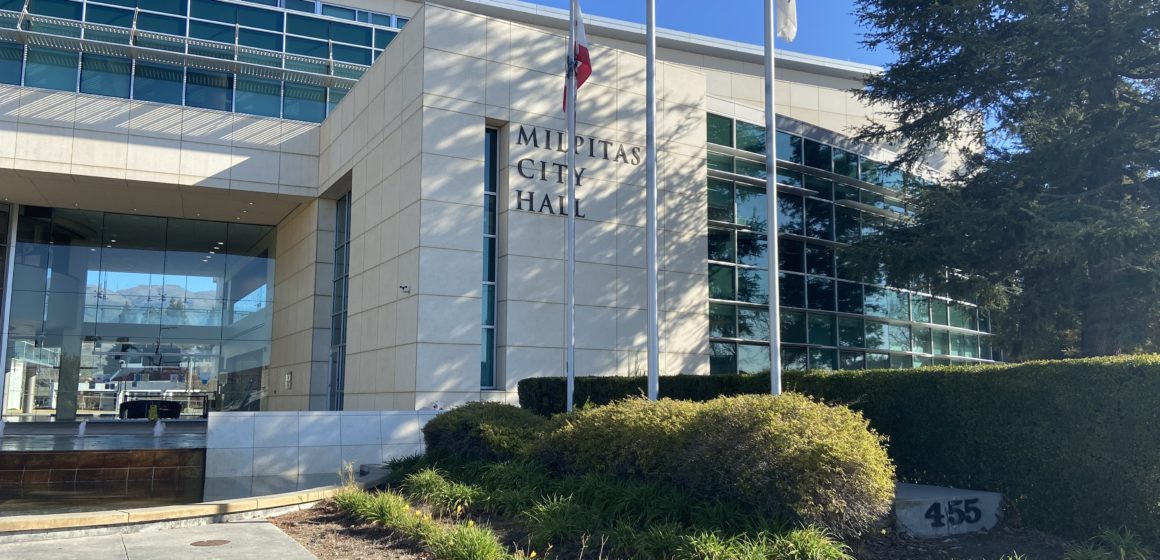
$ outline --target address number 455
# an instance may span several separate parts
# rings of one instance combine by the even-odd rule
[[[954,526],[966,523],[971,524],[979,522],[982,516],[981,510],[977,506],[978,498],[962,500],[950,500],[946,502],[946,512],[944,516],[942,502],[935,502],[927,509],[924,518],[931,520],[931,527],[936,528],[943,527],[948,524]]]

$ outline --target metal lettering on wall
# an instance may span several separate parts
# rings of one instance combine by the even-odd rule
[[[574,144],[577,155],[597,159],[609,160],[625,165],[639,166],[642,162],[643,148],[598,138],[577,135]],[[540,192],[528,189],[514,189],[516,210],[567,216],[568,210],[565,195]],[[553,184],[564,185],[567,180],[567,165],[553,161],[530,158],[522,158],[516,162],[515,171],[525,179]],[[563,153],[567,153],[566,132],[535,127],[527,128],[520,124],[516,138],[516,144]],[[577,167],[575,171],[577,188],[583,185],[585,168]],[[581,205],[582,199],[577,197],[575,201],[576,218],[585,218]]]

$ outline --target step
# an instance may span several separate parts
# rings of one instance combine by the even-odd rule
[[[1001,518],[1001,493],[903,483],[897,483],[894,507],[897,529],[914,537],[931,538],[951,536],[992,529]]]

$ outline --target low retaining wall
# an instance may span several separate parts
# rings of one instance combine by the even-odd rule
[[[345,464],[379,464],[390,459],[420,453],[423,449],[421,427],[440,411],[425,410],[421,411],[251,412],[211,412],[208,419],[205,478],[267,476],[295,477],[324,474],[337,474]]]

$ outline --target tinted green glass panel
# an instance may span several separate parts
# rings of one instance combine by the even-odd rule
[[[809,343],[814,345],[835,346],[835,335],[836,331],[835,326],[835,317],[832,315],[811,314],[808,315],[808,331]]]
[[[333,56],[335,60],[365,65],[370,65],[372,62],[372,50],[342,45],[338,44],[333,44]]]
[[[804,207],[803,198],[801,197],[779,193],[777,199],[779,211],[778,224],[780,233],[785,234],[803,235],[805,226],[804,219]]]
[[[738,307],[737,312],[738,337],[750,340],[768,341],[770,336],[769,331],[769,314],[767,309],[760,309],[749,307]]]
[[[737,349],[735,343],[712,342],[710,345],[710,374],[735,374],[737,370]]]
[[[238,29],[238,43],[241,45],[274,51],[282,51],[282,44],[283,36],[279,34],[263,32],[245,29]]]
[[[311,17],[292,14],[287,14],[286,19],[286,29],[287,33],[312,37],[325,40],[329,39],[329,28],[330,22],[322,19]]]
[[[805,201],[806,219],[806,232],[808,236],[828,240],[834,240],[833,208],[833,204],[829,202],[815,200],[808,198]]]
[[[860,212],[856,210],[840,206],[834,205],[835,219],[835,240],[842,243],[854,243],[861,239],[861,233]]]
[[[859,170],[857,155],[834,147],[833,152],[833,172],[837,174],[857,179]]]
[[[182,16],[186,15],[186,0],[138,0],[138,6],[140,9]]]
[[[989,341],[988,337],[983,336],[979,338],[979,342],[980,352],[978,357],[982,359],[991,360],[992,358],[992,352],[990,340]]]
[[[708,267],[709,292],[710,298],[716,299],[731,300],[735,299],[736,291],[734,283],[734,267],[710,264]]]
[[[330,39],[334,41],[369,47],[373,44],[373,29],[369,27],[330,22]]]
[[[30,0],[28,7],[29,13],[79,21],[81,18],[83,10],[83,4],[80,2],[75,2],[68,0]]]
[[[779,167],[777,170],[776,182],[779,184],[799,188],[803,187],[804,180],[803,178],[803,174],[799,172]]]
[[[744,374],[751,374],[768,373],[770,370],[770,358],[768,345],[742,344],[738,344],[738,372]]]
[[[931,299],[931,323],[942,325],[948,325],[948,306],[946,301],[937,298]]]
[[[183,88],[183,71],[181,67],[162,65],[151,65],[138,63],[135,69],[134,90],[133,99],[180,105],[182,104]]]
[[[805,313],[799,312],[788,311],[779,313],[781,322],[781,336],[783,342],[803,343],[807,343],[807,331]]]
[[[913,356],[913,366],[916,368],[932,366],[932,359],[928,357],[920,356]]]
[[[235,111],[249,114],[274,117],[279,117],[282,103],[281,98],[281,82],[274,80],[266,80],[254,78],[239,78],[237,82],[235,105]]]
[[[885,166],[868,159],[862,158],[860,162],[860,180],[874,184],[882,185],[882,172]]]
[[[768,247],[767,234],[763,233],[737,232],[737,258],[739,263],[746,265],[764,268],[768,266]]]
[[[978,317],[978,322],[979,326],[978,330],[982,332],[989,333],[991,332],[990,317],[990,313],[987,311],[981,309],[977,311]]]
[[[213,45],[191,45],[189,47],[189,53],[194,55],[217,58],[231,61],[234,55],[234,50],[232,46],[227,44]]]
[[[729,262],[735,262],[736,256],[734,245],[734,234],[731,230],[710,229],[708,237],[709,255],[710,260]]]
[[[733,222],[734,211],[733,184],[731,181],[727,181],[715,179],[708,179],[708,219],[727,222]]]
[[[950,325],[955,327],[973,330],[977,330],[977,324],[975,316],[975,308],[960,304],[950,304]]]
[[[707,141],[710,143],[732,147],[733,145],[733,123],[732,119],[713,114],[707,114]]]
[[[781,358],[783,369],[793,371],[801,371],[808,369],[808,361],[806,349],[797,347],[783,347],[781,351]]]
[[[801,137],[778,131],[776,135],[776,155],[777,159],[802,164],[802,141]]]
[[[839,346],[860,348],[865,347],[864,328],[862,319],[842,318],[838,318],[838,342]]]
[[[309,13],[314,13],[316,4],[314,2],[305,0],[284,0],[284,4],[287,9],[292,10]]]
[[[370,16],[370,22],[375,25],[390,27],[393,26],[391,20],[391,16],[385,14],[371,13]]]
[[[765,127],[741,121],[736,121],[736,147],[742,150],[762,154],[765,152]]]
[[[859,314],[864,314],[862,285],[856,283],[839,281],[837,284],[837,310],[841,312]]]
[[[866,369],[889,369],[891,362],[889,354],[875,353],[866,353]]]
[[[764,269],[737,269],[737,276],[738,287],[737,298],[740,301],[759,304],[768,303],[768,271]]]
[[[913,351],[919,353],[931,353],[933,349],[931,337],[931,329],[924,327],[913,327],[912,332]]]
[[[890,341],[890,349],[896,351],[911,351],[911,346],[910,336],[911,332],[909,326],[895,325],[888,325],[888,334]]]
[[[804,308],[806,299],[805,277],[797,274],[792,274],[780,273],[779,292],[780,306]]]
[[[804,165],[828,171],[832,171],[831,147],[827,145],[807,139],[803,141],[803,161]]]
[[[138,29],[173,35],[184,36],[186,33],[186,19],[158,15],[145,13],[139,13],[137,17],[137,25]]]
[[[497,239],[493,237],[484,237],[483,242],[483,280],[489,282],[496,282],[497,243]]]
[[[321,5],[321,14],[327,16],[341,19],[354,20],[356,19],[356,10],[348,8],[326,4]]]
[[[283,31],[283,24],[284,20],[281,12],[246,6],[237,6],[237,23],[241,25],[266,30],[279,32]]]
[[[731,338],[737,338],[736,317],[736,305],[712,303],[709,306],[709,320],[710,336],[714,337]]]
[[[0,83],[19,85],[21,81],[21,77],[24,54],[24,46],[16,44],[0,42]]]
[[[328,44],[324,42],[287,36],[285,43],[286,53],[291,53],[325,59],[329,58],[329,51]]]
[[[804,174],[804,188],[817,192],[816,197],[828,200],[833,200],[833,181],[807,174]]]
[[[66,91],[75,91],[77,87],[77,73],[78,53],[38,47],[29,47],[25,77],[25,86]]]
[[[891,363],[890,365],[891,369],[908,369],[913,367],[913,361],[911,356],[895,354],[890,356]]]
[[[377,29],[374,36],[375,38],[374,45],[376,48],[383,49],[387,48],[397,35],[397,32]]]
[[[133,12],[128,10],[91,4],[87,8],[85,15],[85,20],[89,22],[101,24],[128,28],[132,26]]]
[[[328,112],[332,110],[336,106],[343,100],[350,90],[342,88],[328,88]]]
[[[734,162],[734,172],[745,176],[759,178],[764,180],[766,177],[766,166],[762,163],[742,158],[736,158]]]
[[[940,330],[933,330],[934,354],[945,355],[950,355],[950,339],[949,332]]]
[[[232,4],[210,0],[190,0],[190,16],[197,18],[210,20],[230,24],[236,23],[237,15],[237,7]]]
[[[807,277],[808,305],[810,309],[823,310],[831,311],[835,309],[835,291],[834,280],[816,277]]]
[[[818,245],[806,244],[806,272],[813,275],[830,276],[834,276],[834,255],[833,250],[829,247]]]
[[[23,10],[24,4],[24,0],[0,0],[0,10],[14,11],[18,12]]]
[[[810,363],[809,368],[817,370],[833,370],[837,369],[837,351],[817,348],[809,348]]]
[[[834,191],[835,195],[834,196],[835,200],[845,200],[860,201],[860,193],[861,189],[853,186],[840,183],[836,183]]]
[[[190,21],[189,33],[190,37],[219,42],[224,43],[233,44],[235,40],[235,28],[231,26],[195,21]]]
[[[851,352],[843,351],[839,353],[840,365],[839,363],[840,369],[847,370],[857,370],[864,369],[865,365],[865,355],[860,352]]]
[[[875,321],[865,321],[865,347],[870,348],[885,349],[889,349],[889,340],[887,336],[887,324]]]
[[[409,21],[409,18],[400,17],[396,16],[395,19],[395,27],[402,29]]]
[[[80,89],[82,93],[87,93],[125,98],[129,98],[132,68],[131,60],[85,54],[82,59],[82,67]]]
[[[779,270],[795,272],[804,272],[804,258],[805,252],[804,243],[798,241],[788,240],[780,240],[778,245],[779,255]]]
[[[766,192],[762,189],[738,184],[735,191],[736,199],[737,223],[746,225],[749,229],[759,232],[764,232],[768,226]]]
[[[481,387],[486,388],[494,387],[495,383],[495,329],[483,329],[481,336]]]
[[[225,111],[232,110],[233,93],[232,89],[233,76],[229,74],[189,69],[187,73],[186,96],[186,105],[190,106]]]

